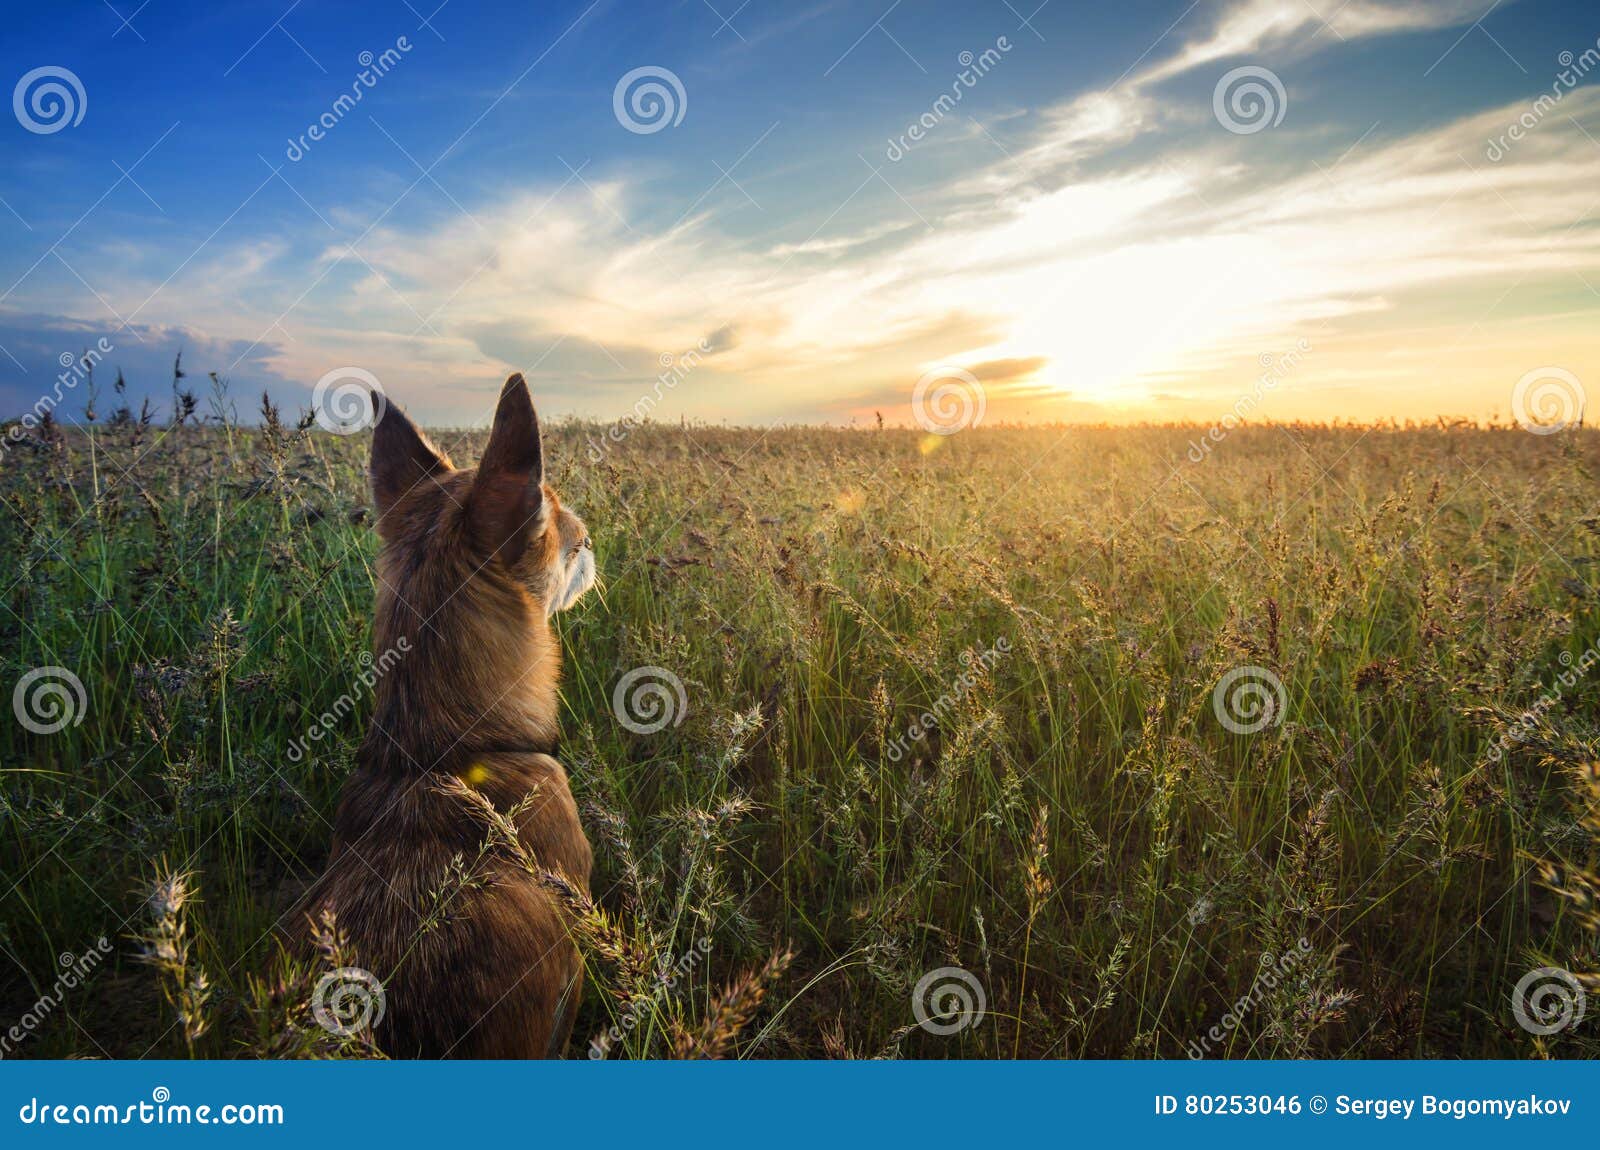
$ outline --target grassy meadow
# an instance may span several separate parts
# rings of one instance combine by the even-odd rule
[[[547,477],[593,531],[601,588],[556,622],[565,648],[563,757],[596,852],[595,905],[581,936],[590,974],[570,1057],[1568,1057],[1600,1054],[1595,1018],[1542,1036],[1517,1023],[1512,992],[1535,967],[1597,970],[1595,801],[1587,764],[1599,758],[1600,616],[1600,436],[1476,426],[1239,428],[1190,459],[1196,427],[985,427],[942,438],[907,430],[646,425],[602,446],[600,426],[547,424]],[[368,438],[302,429],[269,416],[260,426],[215,419],[174,428],[123,417],[11,439],[0,466],[0,658],[7,694],[38,667],[66,668],[84,687],[62,729],[38,735],[11,713],[0,737],[0,1025],[34,1017],[6,1057],[367,1055],[361,1039],[333,1041],[310,1018],[311,971],[280,955],[274,928],[326,859],[332,811],[366,724],[375,541],[363,475]],[[107,952],[71,989],[51,995],[60,970],[106,938]],[[437,433],[459,466],[475,463],[485,433]],[[636,698],[617,686],[642,667],[667,687]],[[288,748],[328,711],[338,718],[293,761]],[[360,964],[330,939],[328,962]]]

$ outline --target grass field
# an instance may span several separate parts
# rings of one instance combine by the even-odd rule
[[[562,617],[566,762],[597,854],[595,894],[607,920],[584,939],[592,973],[570,1055],[708,1053],[766,1057],[1576,1056],[1600,1052],[1594,1019],[1538,1036],[1516,1021],[1513,988],[1535,967],[1596,971],[1595,828],[1586,764],[1599,757],[1598,436],[1465,426],[1240,428],[1193,462],[1194,427],[978,429],[940,439],[908,431],[644,426],[599,450],[594,425],[547,425],[548,477],[594,533],[602,590]],[[375,539],[363,476],[367,437],[300,431],[273,422],[169,428],[122,420],[11,442],[0,468],[0,658],[14,706],[0,745],[0,1023],[31,1017],[7,1057],[362,1053],[361,1043],[322,1044],[306,1010],[309,978],[277,955],[273,928],[325,859],[332,809],[367,717]],[[106,952],[62,994],[52,985],[104,936]],[[443,434],[458,464],[475,462],[484,433]],[[49,697],[40,667],[67,670],[84,688]],[[936,1014],[918,1026],[918,991]]]

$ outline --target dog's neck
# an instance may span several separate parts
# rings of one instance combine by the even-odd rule
[[[427,579],[422,572],[384,571],[378,598],[375,632],[376,658],[381,662],[386,651],[402,651],[375,685],[374,720],[362,748],[362,763],[401,770],[458,773],[475,755],[497,751],[554,752],[558,736],[559,647],[542,605],[519,583],[491,569],[466,567]]]

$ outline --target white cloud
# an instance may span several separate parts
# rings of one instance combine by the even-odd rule
[[[1316,332],[1324,347],[1341,329],[1393,310],[1407,293],[1463,291],[1556,280],[1581,291],[1580,272],[1600,283],[1600,233],[1573,226],[1600,195],[1600,152],[1573,122],[1600,111],[1600,92],[1580,90],[1498,165],[1483,159],[1484,142],[1520,114],[1521,107],[1501,108],[1405,138],[1365,143],[1338,163],[1265,183],[1230,159],[1231,139],[1128,164],[1045,192],[1033,190],[1009,160],[990,176],[1006,189],[1001,210],[966,212],[959,203],[887,249],[856,257],[862,238],[753,253],[702,225],[657,236],[634,233],[613,212],[627,215],[629,189],[609,185],[598,201],[577,194],[535,213],[536,196],[476,212],[485,227],[460,219],[426,235],[375,234],[365,252],[438,326],[443,339],[420,338],[455,373],[483,379],[484,331],[522,330],[527,358],[566,337],[546,362],[575,375],[562,403],[599,412],[633,402],[627,386],[657,352],[684,351],[713,328],[732,323],[741,337],[674,399],[701,416],[733,406],[753,418],[837,411],[833,397],[900,379],[908,386],[932,362],[1047,357],[1038,380],[1083,399],[1138,404],[1160,381],[1197,376]],[[1306,387],[1351,376],[1352,366],[1327,353],[1302,372]],[[362,304],[399,329],[414,326],[400,306],[376,291]],[[825,261],[791,258],[802,250],[838,254]]]
[[[1372,0],[1276,0],[1250,0],[1226,9],[1207,37],[1188,44],[1170,58],[1137,74],[1136,83],[1153,84],[1204,65],[1286,45],[1293,37],[1320,31],[1315,47],[1327,48],[1339,42],[1386,34],[1456,26],[1480,19],[1488,0]]]

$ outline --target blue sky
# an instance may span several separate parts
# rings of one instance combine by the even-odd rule
[[[1562,0],[1255,0],[1123,3],[704,0],[672,4],[510,4],[425,0],[207,5],[100,0],[29,8],[0,45],[0,73],[14,86],[39,67],[71,73],[69,124],[29,123],[29,107],[0,122],[0,415],[20,415],[54,386],[61,358],[106,337],[133,393],[165,400],[176,351],[194,377],[223,372],[247,411],[261,387],[289,406],[308,404],[318,378],[358,367],[422,419],[455,425],[482,422],[507,371],[527,371],[544,411],[614,418],[645,404],[659,419],[905,421],[918,379],[954,371],[979,382],[991,419],[1214,419],[1248,397],[1258,419],[1506,414],[1519,378],[1542,371],[1600,380],[1600,141],[1599,11]],[[655,131],[630,130],[615,110],[619,80],[639,67],[669,74],[673,114]],[[1223,78],[1241,67],[1270,75],[1267,121],[1225,123]],[[656,377],[668,360],[687,366],[667,389]],[[391,50],[380,77],[362,63]],[[325,115],[323,139],[301,139]]]

